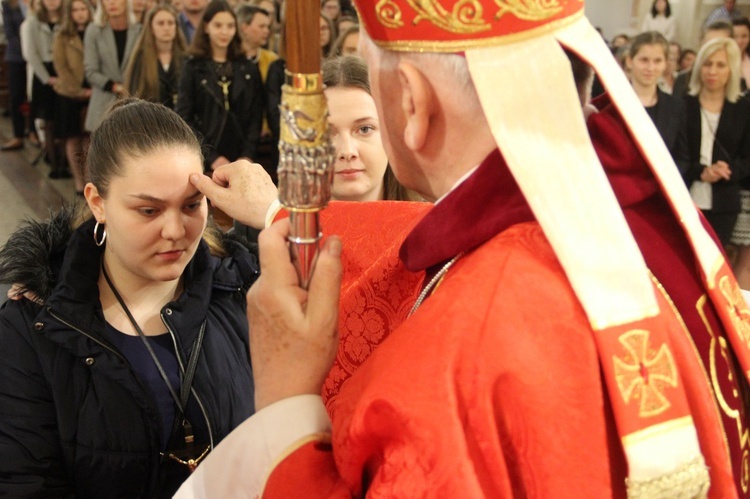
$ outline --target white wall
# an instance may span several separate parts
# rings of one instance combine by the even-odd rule
[[[587,0],[585,4],[585,11],[586,15],[593,25],[601,28],[606,39],[610,40],[619,33],[631,31],[631,13],[633,0]]]
[[[604,32],[605,38],[609,39],[622,32],[636,34],[643,18],[651,8],[652,0],[586,0],[585,12],[593,25],[601,27]],[[687,47],[697,48],[701,25],[710,11],[723,4],[723,0],[670,0],[670,4],[677,21],[677,32],[676,41]],[[737,7],[747,15],[750,15],[750,0],[737,0]],[[634,5],[636,12],[633,16]]]

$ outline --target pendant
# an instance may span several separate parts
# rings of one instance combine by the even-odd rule
[[[218,82],[218,83],[222,88],[224,99],[225,110],[229,112],[229,86],[230,86],[232,82],[231,81],[227,82],[223,76],[222,81]]]

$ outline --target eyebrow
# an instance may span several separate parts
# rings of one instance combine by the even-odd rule
[[[130,196],[141,200],[148,201],[158,203],[165,203],[166,201],[156,197],[146,194],[135,194]],[[185,200],[189,200],[200,197],[203,195],[200,191],[196,190],[193,194],[185,198]]]
[[[360,118],[354,121],[355,124],[358,124],[370,121],[377,121],[377,117],[373,117],[367,116],[366,117]]]

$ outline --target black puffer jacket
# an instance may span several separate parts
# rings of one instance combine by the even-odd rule
[[[150,498],[159,495],[159,448],[161,425],[156,405],[149,391],[139,382],[125,358],[106,340],[97,284],[102,250],[93,243],[91,221],[71,233],[67,228],[69,213],[48,224],[31,224],[17,232],[0,253],[0,276],[4,281],[27,282],[31,290],[44,294],[55,274],[49,253],[66,247],[58,281],[42,306],[27,300],[7,302],[0,310],[0,497]],[[185,271],[185,289],[179,298],[162,309],[162,319],[176,343],[178,358],[185,363],[194,339],[205,320],[205,337],[194,380],[192,402],[208,423],[210,441],[215,445],[253,412],[253,383],[248,352],[248,327],[245,311],[245,291],[258,276],[256,257],[236,242],[228,244],[231,257],[221,259],[211,256],[204,241]]]

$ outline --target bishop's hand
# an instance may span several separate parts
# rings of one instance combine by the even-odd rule
[[[256,411],[282,399],[303,394],[320,394],[323,383],[334,360],[338,346],[338,306],[342,269],[340,260],[341,242],[336,236],[329,237],[319,253],[316,267],[308,291],[299,286],[298,275],[290,259],[286,238],[289,234],[289,222],[286,218],[260,233],[259,241],[261,276],[248,292],[247,309],[250,328],[250,350],[255,383]]]
[[[265,219],[268,209],[274,200],[278,199],[278,191],[268,174],[261,165],[251,163],[245,160],[239,160],[232,163],[218,167],[213,173],[211,177],[195,174],[190,176],[191,183],[210,199],[213,205],[220,209],[232,218],[248,226],[258,229],[263,229],[265,225]]]

